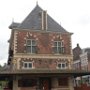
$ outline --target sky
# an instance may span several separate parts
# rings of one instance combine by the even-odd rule
[[[47,13],[63,27],[68,31],[72,33],[73,33],[72,38],[72,48],[76,47],[76,45],[78,42],[81,48],[85,48],[90,47],[89,32],[90,34],[90,0],[0,0],[0,64],[2,65],[7,62],[8,58],[8,51],[9,45],[8,41],[10,38],[10,36],[11,30],[8,28],[10,24],[14,21],[14,22],[18,22],[21,23],[32,10],[36,5],[37,1],[38,3],[38,4],[43,10],[47,10]]]

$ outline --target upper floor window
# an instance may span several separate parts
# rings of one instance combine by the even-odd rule
[[[64,53],[65,49],[64,51],[64,46],[62,41],[54,41],[54,44],[53,49],[54,53],[59,53],[60,54]]]
[[[26,43],[26,49],[27,53],[36,53],[36,41],[33,39],[28,39]]]

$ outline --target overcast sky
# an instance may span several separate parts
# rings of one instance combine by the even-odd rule
[[[82,48],[90,47],[90,42],[89,38],[90,34],[90,0],[4,0],[0,0],[0,63],[2,64],[6,62],[8,58],[8,41],[10,37],[10,33],[11,31],[8,27],[12,22],[12,21],[21,23],[25,18],[31,11],[36,5],[36,2],[38,1],[39,6],[43,9],[46,10],[49,15],[68,31],[74,33],[72,36],[72,48],[74,48],[78,42]]]

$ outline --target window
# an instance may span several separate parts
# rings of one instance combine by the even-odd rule
[[[31,62],[23,62],[23,67],[21,68],[26,69],[32,69],[33,67],[33,63]]]
[[[66,77],[62,77],[58,79],[58,82],[59,86],[68,86],[68,78]]]
[[[36,86],[37,82],[37,80],[35,79],[20,79],[22,80],[18,80],[18,87],[31,87]]]
[[[33,39],[28,39],[26,43],[26,49],[27,53],[36,53],[36,41]]]
[[[54,41],[54,44],[53,49],[54,53],[56,53],[63,54],[64,52],[64,46],[62,41]]]
[[[66,69],[67,67],[67,63],[65,62],[61,63],[58,63],[58,69]]]

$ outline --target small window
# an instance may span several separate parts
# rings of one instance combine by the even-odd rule
[[[66,69],[67,67],[67,63],[65,62],[61,63],[58,63],[58,69]]]
[[[21,68],[26,69],[32,69],[33,67],[33,63],[31,62],[23,62],[23,67]]]
[[[33,39],[27,39],[26,45],[26,49],[27,53],[36,53],[36,41]]]

